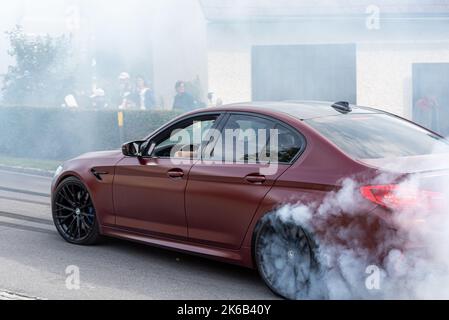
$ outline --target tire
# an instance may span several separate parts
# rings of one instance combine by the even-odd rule
[[[95,209],[90,195],[84,184],[78,179],[74,177],[70,177],[63,181],[55,190],[52,202],[52,212],[53,220],[57,230],[64,240],[72,244],[81,245],[92,245],[98,243],[100,239],[100,235],[99,226]]]
[[[310,292],[316,289],[316,277],[319,267],[314,254],[315,246],[313,242],[305,230],[300,226],[290,223],[282,222],[275,214],[270,214],[262,219],[255,231],[254,246],[254,257],[258,272],[265,283],[273,293],[285,299],[291,300],[317,298],[316,292],[312,293]]]

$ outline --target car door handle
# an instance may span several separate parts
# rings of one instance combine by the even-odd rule
[[[255,184],[262,184],[266,182],[266,177],[261,175],[250,175],[246,177],[245,176],[245,180],[250,183]]]
[[[176,179],[183,178],[184,176],[184,172],[179,170],[171,170],[167,172],[168,177]]]

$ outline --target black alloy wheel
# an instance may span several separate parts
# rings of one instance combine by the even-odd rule
[[[79,179],[71,177],[62,182],[57,188],[54,194],[52,204],[52,210],[54,223],[60,235],[69,243],[81,245],[88,245],[96,243],[100,237],[99,229],[95,210],[92,199],[87,189]]]
[[[283,298],[291,300],[317,298],[317,294],[320,295],[318,276],[317,278],[319,268],[314,253],[314,247],[313,242],[306,232],[302,227],[292,223],[284,223],[280,218],[275,215],[271,215],[264,218],[255,234],[254,249],[254,254],[256,265],[260,275],[268,287],[277,295]]]

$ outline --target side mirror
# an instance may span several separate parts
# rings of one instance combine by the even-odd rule
[[[141,150],[142,145],[147,141],[133,141],[135,142],[130,142],[123,145],[122,147],[122,151],[123,155],[130,157],[142,157]]]

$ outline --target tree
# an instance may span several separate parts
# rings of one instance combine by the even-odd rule
[[[9,66],[7,74],[5,76],[2,90],[4,103],[9,105],[46,106],[60,106],[64,101],[64,97],[73,92],[75,84],[75,71],[76,67],[73,57],[71,38],[65,35],[54,37],[48,35],[30,35],[26,34],[21,26],[16,26],[13,30],[6,32],[10,42],[11,47],[8,53],[15,59],[15,65]]]

